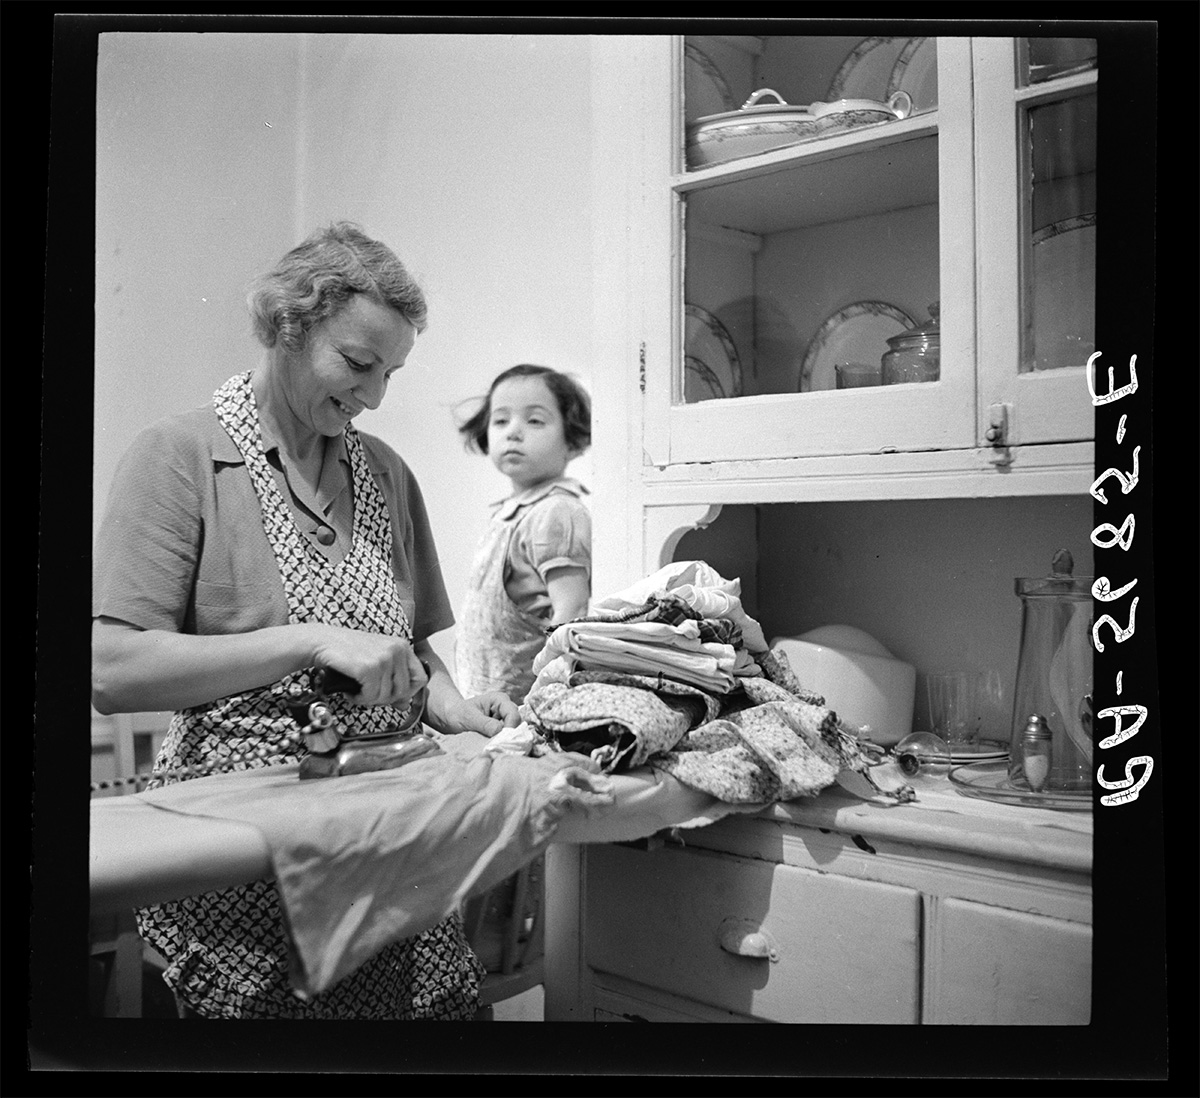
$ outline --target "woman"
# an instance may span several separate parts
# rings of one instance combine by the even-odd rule
[[[403,366],[427,317],[423,294],[394,253],[352,224],[340,223],[311,236],[255,284],[248,299],[256,334],[265,349],[256,368],[227,380],[205,407],[164,420],[140,433],[118,468],[96,548],[93,605],[93,703],[101,713],[175,709],[156,769],[204,762],[266,747],[260,765],[299,758],[284,700],[289,683],[307,688],[317,668],[333,668],[362,684],[358,695],[334,700],[337,718],[351,735],[394,727],[428,677],[427,724],[447,735],[470,729],[488,736],[518,721],[514,704],[500,693],[463,699],[427,638],[453,623],[420,490],[408,467],[384,442],[356,431],[351,422],[361,410],[380,406],[392,374]],[[287,948],[275,885],[264,881],[149,908],[138,914],[141,933],[169,961],[165,975],[186,1017],[471,1018],[483,970],[466,944],[458,916],[386,950],[324,994],[303,1002],[287,986]]]

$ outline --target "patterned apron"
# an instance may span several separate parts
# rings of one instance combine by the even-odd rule
[[[457,683],[466,697],[493,690],[502,691],[519,705],[534,682],[532,663],[545,644],[544,621],[518,607],[505,590],[504,573],[512,538],[519,525],[542,500],[511,518],[494,517],[476,552],[459,618],[455,655]]]
[[[337,985],[306,1001],[288,987],[288,947],[278,893],[273,881],[260,881],[154,906],[137,913],[141,935],[169,961],[164,978],[182,1004],[201,1017],[249,1018],[254,1017],[466,1020],[474,1016],[483,968],[467,946],[458,914],[425,933],[389,946]],[[353,473],[354,513],[351,551],[334,565],[302,537],[266,459],[249,372],[230,379],[213,395],[217,416],[241,452],[262,507],[265,531],[274,551],[287,596],[290,623],[316,621],[411,639],[411,628],[399,600],[392,570],[392,536],[387,504],[373,479],[357,432],[348,424],[344,435]],[[269,685],[175,713],[155,766],[157,770],[229,756],[263,744],[275,749],[266,759],[234,763],[232,770],[299,760],[304,750],[285,737],[296,728],[283,704],[288,685],[295,681],[308,690],[313,669],[303,669]],[[376,735],[398,724],[404,712],[392,706],[354,707],[337,695],[331,699],[339,729],[344,736]]]

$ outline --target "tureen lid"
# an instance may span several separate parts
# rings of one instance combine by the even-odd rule
[[[752,94],[738,110],[705,116],[698,119],[695,124],[709,128],[714,123],[755,119],[777,121],[800,120],[812,120],[814,116],[808,107],[789,104],[773,89],[763,88]],[[759,101],[763,96],[774,96],[776,102],[764,103]]]

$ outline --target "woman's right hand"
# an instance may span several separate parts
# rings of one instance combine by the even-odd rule
[[[427,675],[410,642],[400,637],[359,631],[332,625],[318,625],[312,656],[312,665],[335,670],[357,681],[361,687],[359,693],[347,696],[353,704],[365,706],[392,705],[403,708],[427,682]]]
[[[410,643],[398,637],[361,632],[322,623],[290,624],[237,634],[199,635],[142,629],[122,620],[100,617],[93,621],[92,700],[99,713],[175,710],[204,705],[236,693],[266,687],[294,671],[313,666],[332,668],[358,681],[363,689],[347,698],[354,704],[405,706],[426,682],[426,674]]]

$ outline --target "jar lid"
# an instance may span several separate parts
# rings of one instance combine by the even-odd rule
[[[1091,576],[1079,577],[1073,576],[1074,561],[1071,553],[1065,549],[1058,549],[1052,560],[1052,570],[1049,576],[1034,578],[1016,578],[1015,583],[1015,593],[1021,597],[1063,597],[1071,599],[1091,599]]]
[[[893,337],[886,341],[893,350],[910,349],[914,347],[936,346],[940,344],[940,302],[934,302],[929,305],[930,320],[924,324],[904,331]]]

